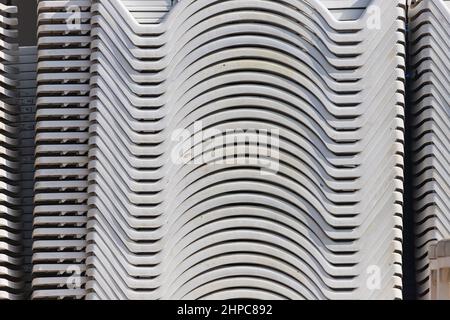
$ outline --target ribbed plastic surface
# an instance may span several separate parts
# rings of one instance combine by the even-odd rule
[[[38,1],[38,56],[36,134],[36,148],[35,203],[33,228],[33,291],[32,298],[80,298],[85,295],[84,284],[86,233],[88,154],[88,123],[90,48],[90,1]]]
[[[430,259],[442,256],[436,242],[450,236],[450,83],[450,0],[409,0],[409,27],[406,31],[406,0],[48,0],[38,2],[37,47],[17,47],[17,7],[0,5],[0,299],[216,299],[239,298],[274,299],[398,299],[402,297],[402,243],[406,45],[405,35],[409,33],[411,91],[409,100],[412,169],[413,211],[415,226],[418,296],[430,299]],[[436,272],[437,259],[431,265]]]
[[[23,262],[22,255],[22,232],[21,225],[19,156],[18,149],[19,141],[17,124],[18,118],[17,99],[17,90],[18,82],[16,76],[17,72],[16,66],[18,50],[17,37],[17,8],[13,6],[6,6],[0,3],[0,33],[2,39],[0,43],[1,50],[0,59],[0,173],[0,299],[18,299],[22,297],[23,290],[22,267]]]
[[[430,246],[438,240],[450,238],[450,80],[450,1],[434,0],[422,0],[410,8],[411,42],[411,67],[414,72],[413,79],[411,112],[413,117],[414,143],[413,155],[415,180],[414,188],[415,192],[415,201],[414,210],[416,225],[416,248],[418,295],[423,298],[429,298],[429,260],[427,255]]]
[[[370,298],[391,299],[401,297],[401,252],[404,108],[405,30],[405,1],[372,0],[371,4],[379,8],[381,24],[367,28],[373,16],[366,10],[356,20],[340,21],[318,0],[238,1],[184,0],[176,4],[159,24],[141,25],[122,0],[98,0],[92,4],[93,62],[91,80],[91,121],[87,266],[87,299],[159,299],[262,298],[318,299]],[[205,128],[220,130],[276,130],[279,141],[279,157],[267,156],[267,162],[280,165],[276,174],[263,175],[259,164],[218,164],[211,160],[204,163],[175,164],[172,160],[175,144],[172,138],[178,128],[193,133],[199,120]],[[207,148],[229,151],[233,146],[213,141]],[[243,152],[231,151],[235,160],[244,156]]]
[[[18,121],[20,142],[19,143],[20,167],[20,189],[22,216],[22,228],[23,264],[24,298],[29,298],[31,291],[32,250],[32,228],[34,201],[34,176],[35,132],[36,96],[36,81],[37,51],[37,47],[20,47],[17,64],[18,78],[19,82],[17,87],[18,101],[17,105],[19,110]]]

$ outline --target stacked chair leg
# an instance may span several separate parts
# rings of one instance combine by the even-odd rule
[[[430,247],[440,240],[450,238],[450,80],[450,1],[444,0],[422,0],[413,2],[410,8],[410,45],[412,80],[411,94],[412,100],[410,108],[412,121],[410,124],[414,133],[412,145],[413,151],[412,155],[414,170],[414,208],[416,235],[416,260],[418,296],[425,299],[430,297],[430,273],[428,252]]]
[[[184,0],[179,2],[160,20],[153,21],[154,11],[145,8],[151,1],[94,0],[92,6],[92,50],[90,121],[88,244],[86,297],[90,299],[209,299],[218,298],[333,299],[394,299],[403,297],[401,280],[405,47],[405,0],[374,0],[369,3],[375,10],[361,9],[359,15],[335,7],[331,13],[320,0],[249,1],[245,0]],[[278,152],[271,153],[269,145],[256,156],[248,153],[240,132],[270,133]],[[236,139],[229,143],[220,139],[224,132]],[[137,4],[143,4],[139,14],[140,22],[135,15]],[[200,138],[195,138],[200,125],[203,129]]]
[[[90,1],[38,1],[38,44],[36,138],[36,150],[35,203],[33,229],[33,288],[32,299],[43,299],[83,298],[85,294],[85,262],[87,198],[89,99],[90,33]]]
[[[23,284],[22,232],[20,200],[20,182],[18,143],[18,129],[17,124],[18,120],[17,99],[17,71],[16,66],[18,50],[17,38],[18,34],[17,29],[18,22],[17,15],[17,7],[0,4],[0,45],[1,49],[0,62],[0,165],[0,299],[19,299],[23,297]]]

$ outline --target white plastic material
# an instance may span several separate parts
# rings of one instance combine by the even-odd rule
[[[363,7],[359,14],[339,19],[319,0],[258,1],[254,0],[185,0],[178,2],[157,24],[140,23],[130,6],[131,1],[99,0],[92,3],[92,29],[89,188],[87,280],[87,299],[192,299],[227,298],[352,299],[401,299],[401,266],[405,40],[405,0],[374,0],[370,3],[379,9],[381,23],[374,27],[370,24],[372,12]],[[173,162],[171,156],[175,143],[172,138],[178,128],[193,133],[195,123],[201,121],[204,128],[220,130],[278,130],[279,157],[269,157],[268,161],[279,164],[279,170],[273,175],[262,175],[260,165],[202,163],[181,165]],[[234,150],[232,145],[218,143],[207,148]],[[152,11],[140,11],[141,18],[154,16]],[[236,158],[245,156],[235,152]]]
[[[19,51],[17,67],[19,83],[17,88],[19,113],[18,118],[18,125],[20,129],[20,142],[18,147],[18,151],[20,156],[20,192],[22,217],[21,219],[22,241],[22,249],[23,261],[22,263],[23,275],[22,279],[24,283],[23,298],[29,299],[31,292],[32,249],[33,210],[34,180],[34,172],[35,132],[36,96],[36,81],[37,51],[37,47],[20,47]]]
[[[36,132],[36,163],[33,232],[33,270],[32,299],[65,298],[83,298],[85,294],[84,286],[85,280],[84,273],[87,201],[88,150],[89,124],[88,120],[90,49],[90,1],[86,0],[68,1],[38,1],[38,50]]]
[[[1,72],[0,79],[0,299],[22,299],[24,286],[22,266],[23,262],[22,253],[22,232],[20,202],[20,174],[19,155],[17,148],[19,144],[18,127],[17,88],[19,83],[16,77],[18,48],[17,39],[18,34],[17,29],[17,7],[0,4],[0,31],[1,37],[0,46],[1,50],[0,57],[0,68]]]
[[[450,84],[450,0],[38,0],[37,47],[17,47],[17,7],[0,5],[0,299],[226,299],[230,298],[281,299],[402,299],[402,277],[406,43],[405,34],[409,32],[411,66],[410,130],[413,134],[412,149],[416,259],[418,295],[423,298],[449,299],[449,241],[437,242],[450,236]],[[259,141],[257,155],[248,153],[248,141],[268,132],[274,147]],[[184,163],[174,158],[181,139],[185,146]],[[407,1],[410,5],[409,30],[405,30]]]
[[[429,278],[430,274],[429,261],[427,256],[430,246],[440,240],[450,237],[450,80],[450,1],[436,0],[421,0],[410,7],[410,38],[411,68],[413,77],[411,110],[412,120],[411,126],[414,130],[413,152],[414,176],[414,210],[416,225],[416,260],[418,293],[419,297],[430,298]]]

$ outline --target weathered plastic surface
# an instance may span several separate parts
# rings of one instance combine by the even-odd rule
[[[405,1],[374,0],[370,3],[379,9],[381,23],[374,28],[369,25],[372,12],[363,9],[355,19],[339,21],[319,0],[247,1],[185,0],[178,2],[159,23],[141,24],[122,0],[98,0],[92,4],[92,44],[90,141],[87,282],[87,299],[191,299],[230,298],[349,299],[401,299],[401,252],[404,107]],[[279,130],[280,157],[267,160],[280,163],[278,173],[263,176],[259,165],[175,164],[170,157],[176,143],[171,138],[176,129],[186,129],[192,133],[195,121],[202,121],[204,128]],[[209,147],[224,148],[222,143]]]
[[[410,7],[411,69],[413,73],[412,101],[411,106],[414,134],[413,154],[415,181],[414,185],[415,195],[414,211],[416,224],[416,253],[418,296],[424,298],[430,298],[429,276],[430,272],[428,255],[429,247],[437,241],[450,237],[450,80],[450,1],[434,0],[423,0]]]

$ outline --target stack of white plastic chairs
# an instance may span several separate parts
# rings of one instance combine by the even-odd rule
[[[412,158],[414,167],[414,209],[416,228],[416,261],[418,292],[419,297],[429,298],[430,288],[429,279],[430,273],[428,251],[431,245],[438,240],[450,238],[450,84],[450,1],[444,0],[422,0],[413,2],[410,8],[410,35],[411,69],[413,73],[411,110],[412,120],[411,124],[414,134]]]
[[[16,64],[18,81],[17,92],[18,124],[19,130],[19,144],[18,149],[20,157],[20,186],[22,218],[22,244],[23,266],[24,298],[30,297],[31,283],[32,255],[32,240],[34,197],[34,165],[35,139],[36,79],[37,51],[37,47],[26,47],[20,46],[19,51],[17,65]]]
[[[37,96],[35,201],[33,239],[33,291],[32,298],[81,298],[85,295],[84,284],[86,233],[88,156],[89,116],[90,18],[90,1],[78,0],[74,1],[38,1],[38,53]]]
[[[20,200],[19,169],[17,116],[18,118],[17,101],[17,81],[16,76],[17,72],[16,67],[18,49],[17,38],[18,34],[17,29],[17,7],[0,4],[0,32],[1,38],[0,45],[1,49],[0,60],[0,160],[0,287],[0,299],[18,299],[22,297],[23,288],[22,251],[22,238]]]
[[[155,19],[151,4],[163,1],[94,0],[92,6],[92,45],[88,236],[87,257],[87,299],[202,299],[219,298],[330,299],[401,299],[401,284],[405,41],[405,0],[370,0],[359,10],[351,12],[331,1],[311,0],[181,0],[161,20]],[[269,131],[273,142],[252,159],[241,139],[229,144],[217,138],[225,132],[233,137],[242,136],[242,129],[257,135]],[[227,162],[220,160],[231,152]]]

